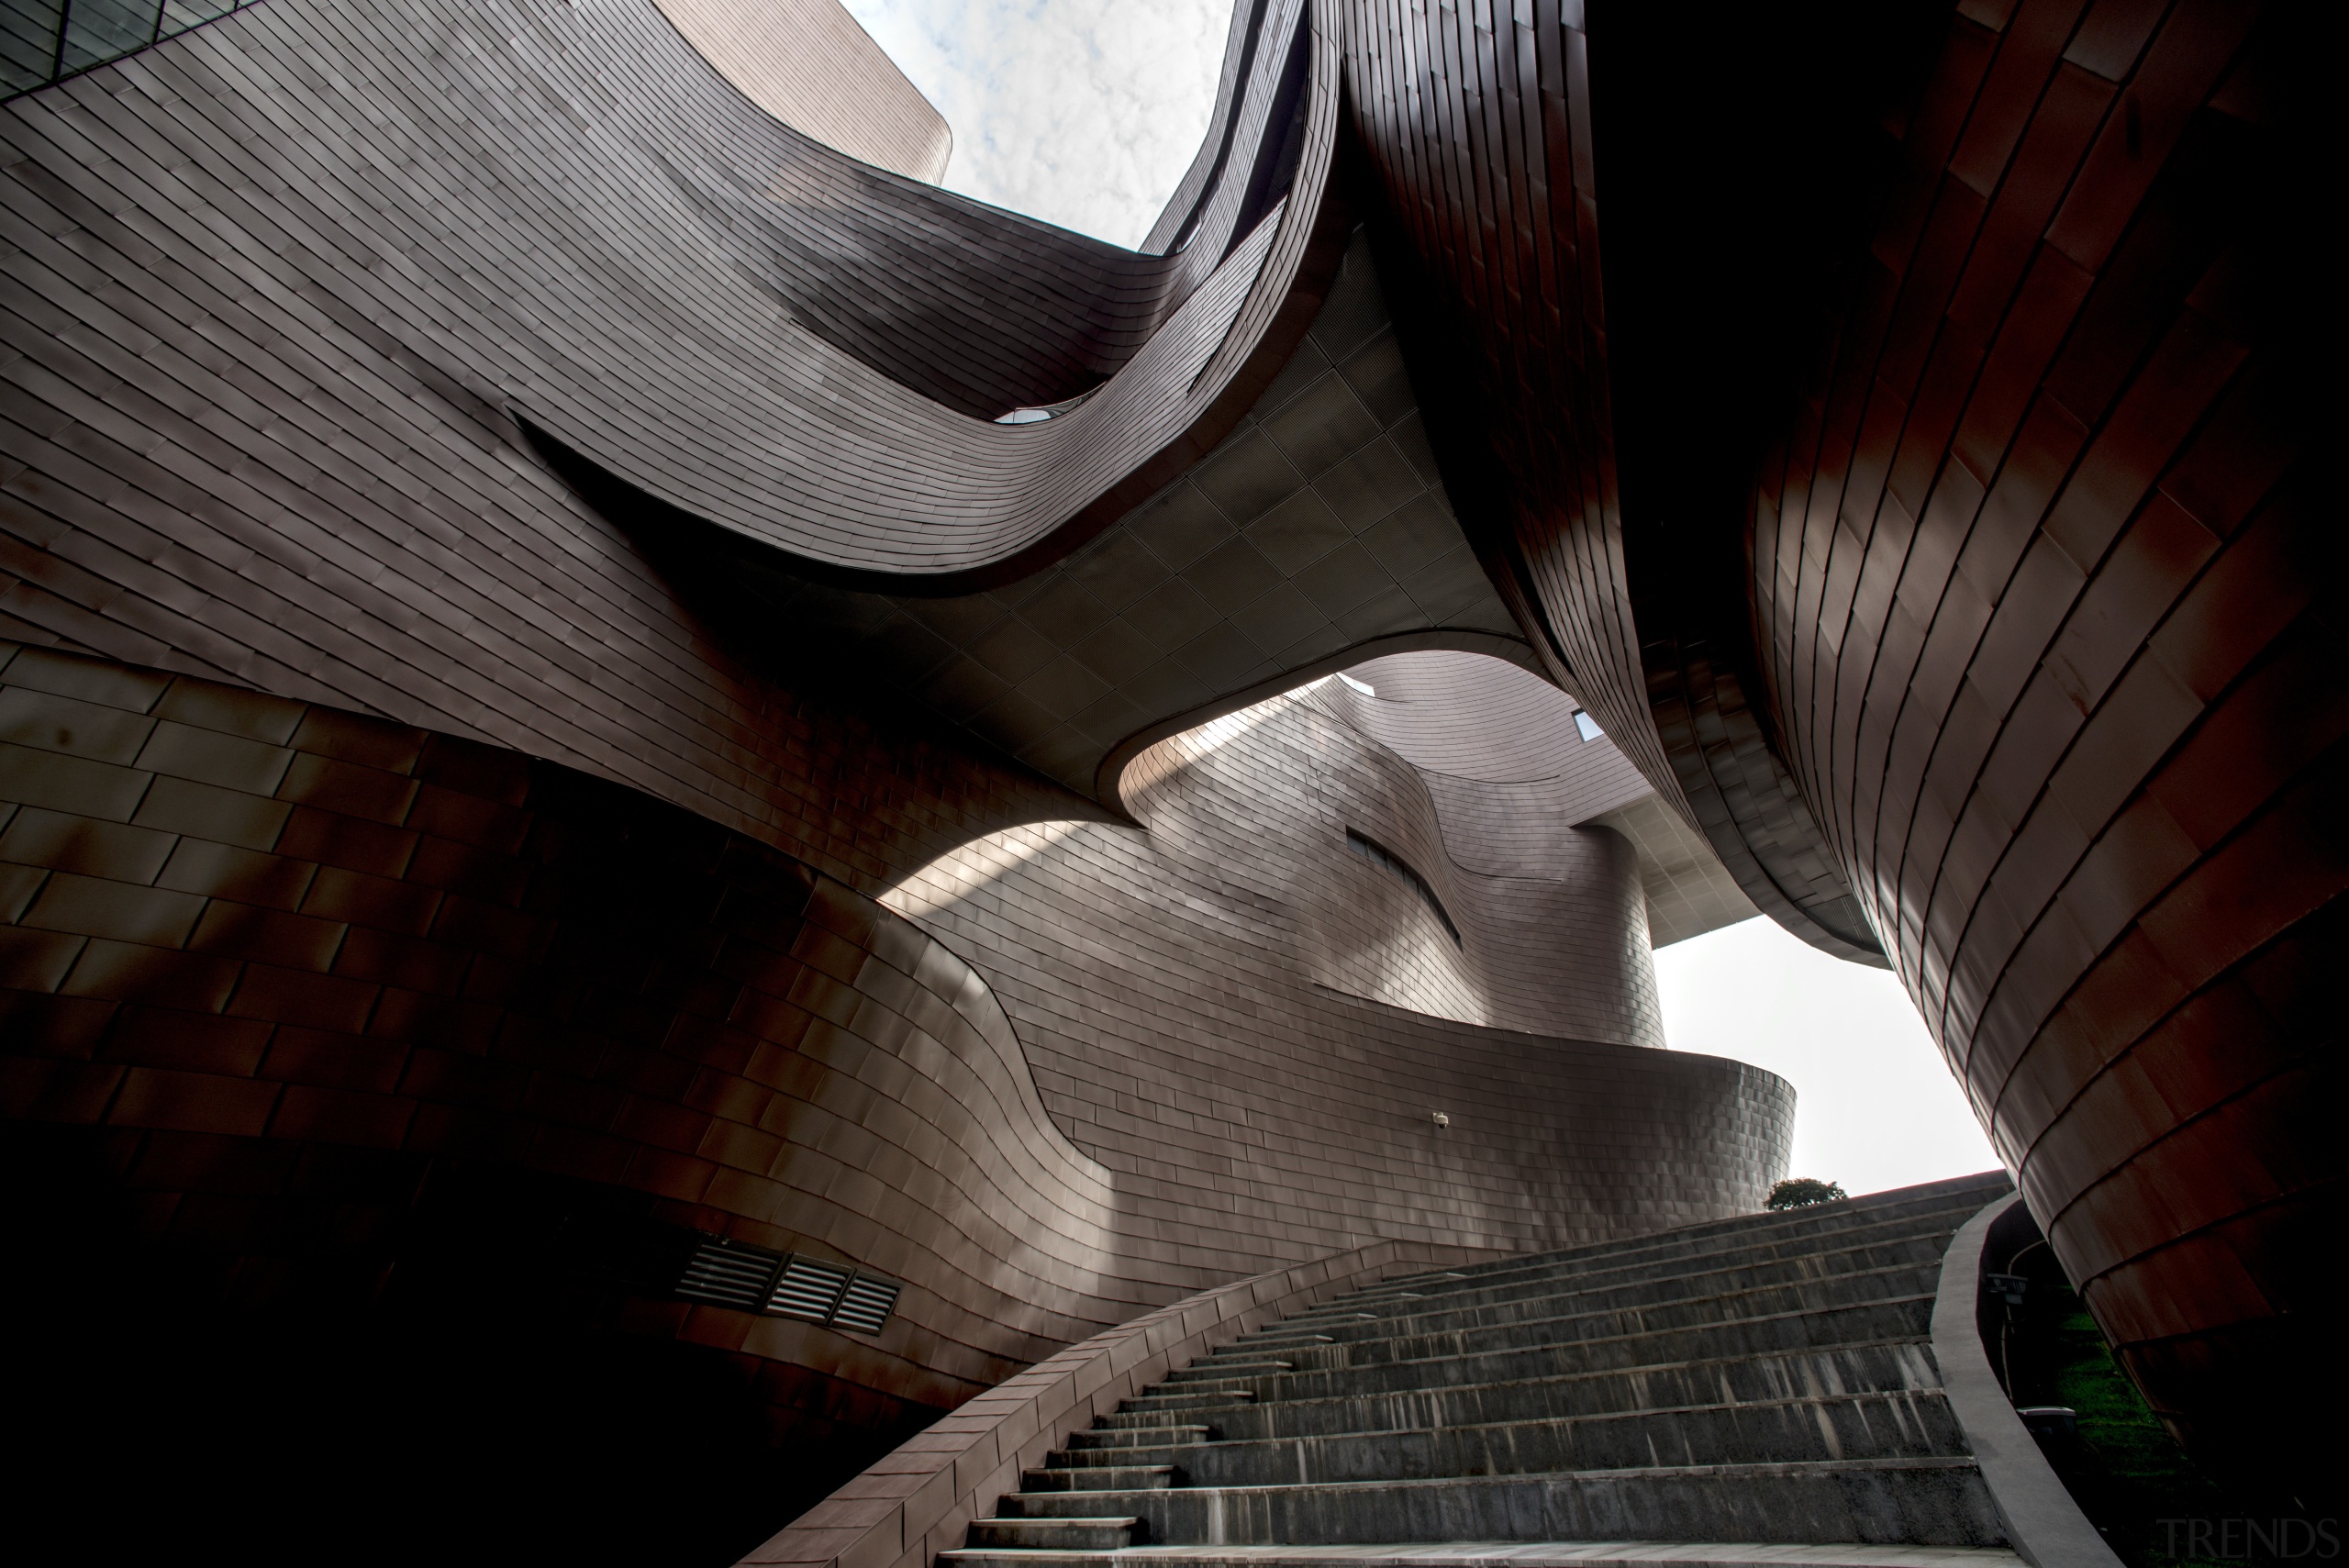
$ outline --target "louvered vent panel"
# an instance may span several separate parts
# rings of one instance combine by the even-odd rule
[[[822,1322],[829,1318],[850,1279],[850,1271],[805,1257],[792,1256],[774,1284],[764,1307],[770,1313]]]
[[[850,1282],[832,1318],[832,1327],[847,1332],[868,1335],[877,1333],[888,1318],[901,1287],[898,1284],[861,1274]]]
[[[682,1297],[747,1310],[758,1310],[780,1261],[779,1254],[716,1240],[705,1241],[693,1255],[677,1284],[676,1294]]]

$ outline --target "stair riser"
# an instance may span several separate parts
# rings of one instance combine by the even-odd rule
[[[1187,1486],[1252,1486],[1533,1473],[1555,1471],[1962,1456],[1965,1440],[1939,1394],[1884,1396],[1823,1402],[1627,1415],[1571,1421],[1214,1443],[1148,1451],[1135,1458],[1179,1467]]]
[[[1970,1465],[1876,1470],[1851,1467],[1762,1474],[1665,1473],[1604,1476],[1527,1476],[1347,1486],[1285,1486],[1249,1491],[1208,1489],[1005,1497],[1005,1509],[1026,1516],[1075,1513],[1105,1504],[1141,1518],[1138,1543],[1326,1545],[1471,1540],[1632,1540],[1908,1542],[1946,1546],[1991,1546],[2003,1541],[1989,1498]]]
[[[968,1545],[978,1549],[1116,1551],[1130,1544],[1135,1532],[1121,1523],[1097,1523],[1074,1518],[1051,1519],[1028,1518],[974,1521],[969,1528]],[[1153,1494],[1117,1494],[1119,1496]]]
[[[1665,1322],[1613,1321],[1614,1333],[1561,1334],[1547,1341],[1531,1328],[1519,1330],[1520,1348],[1511,1348],[1508,1336],[1488,1331],[1411,1339],[1350,1347],[1347,1363],[1256,1382],[1252,1388],[1259,1403],[1549,1377],[1663,1363],[1834,1348],[1864,1341],[1921,1338],[1929,1331],[1932,1301],[1920,1298],[1812,1313],[1792,1312],[1766,1318],[1675,1325],[1664,1313]]]
[[[1939,1374],[1922,1344],[1909,1343],[1639,1369],[1605,1374],[1418,1390],[1390,1395],[1261,1402],[1191,1412],[1192,1422],[1203,1421],[1223,1440],[1320,1436],[1586,1417],[1720,1403],[1748,1403],[1852,1393],[1938,1388]],[[1102,1418],[1115,1427],[1142,1427],[1146,1422],[1122,1413]]]
[[[1178,1423],[1187,1418],[1187,1412],[1205,1408],[1224,1409],[1237,1403],[1246,1403],[1253,1398],[1252,1389],[1228,1393],[1159,1396],[1148,1395],[1120,1400],[1120,1415],[1149,1416],[1163,1422]]]
[[[1070,1434],[1068,1440],[1071,1449],[1110,1451],[1123,1455],[1143,1446],[1164,1446],[1208,1440],[1207,1431],[1195,1426],[1163,1428],[1099,1428]],[[1153,1463],[1163,1462],[1126,1457],[1103,1462]]]
[[[1022,1492],[1134,1490],[1155,1490],[1175,1485],[1175,1472],[1162,1462],[1138,1465],[1064,1467],[1023,1471],[1021,1481]]]
[[[1345,1353],[1346,1347],[1415,1335],[1487,1329],[1512,1331],[1526,1324],[1564,1321],[1623,1312],[1653,1313],[1686,1305],[1720,1303],[1731,1315],[1820,1307],[1931,1292],[1938,1281],[1940,1254],[1936,1250],[1922,1257],[1865,1270],[1776,1266],[1747,1277],[1739,1273],[1684,1280],[1668,1279],[1575,1296],[1529,1296],[1517,1301],[1413,1315],[1332,1330],[1330,1344],[1286,1347],[1279,1358],[1297,1366],[1326,1365]],[[1269,1357],[1263,1348],[1221,1350],[1186,1369],[1200,1379],[1236,1374],[1224,1369]]]
[[[1765,1258],[1717,1266],[1587,1282],[1530,1281],[1505,1288],[1431,1297],[1402,1314],[1382,1315],[1376,1321],[1321,1329],[1339,1340],[1386,1334],[1405,1325],[1464,1326],[1478,1322],[1502,1323],[1673,1299],[1716,1296],[1778,1284],[1865,1276],[1892,1270],[1937,1273],[1948,1234],[1938,1232],[1829,1252]],[[1240,1341],[1214,1352],[1218,1360],[1271,1359],[1275,1353],[1258,1342]]]
[[[1235,1379],[1272,1375],[1297,1365],[1295,1359],[1284,1357],[1278,1363],[1260,1358],[1233,1358],[1228,1361],[1207,1357],[1173,1372],[1157,1386],[1169,1389],[1180,1389],[1195,1384],[1225,1382]]]
[[[1553,1267],[1523,1269],[1502,1278],[1467,1281],[1442,1290],[1420,1293],[1419,1301],[1384,1304],[1370,1309],[1382,1318],[1397,1310],[1434,1311],[1451,1306],[1502,1301],[1524,1295],[1553,1295],[1601,1290],[1624,1284],[1862,1256],[1872,1251],[1937,1257],[1967,1213],[1933,1216],[1927,1221],[1856,1228],[1825,1238],[1768,1240],[1689,1251],[1676,1258],[1643,1259],[1598,1269]]]
[[[1852,1231],[1901,1225],[1927,1227],[1941,1220],[1947,1230],[2011,1188],[2009,1184],[1987,1183],[1884,1203],[1865,1199],[1833,1207],[1771,1217],[1747,1215],[1698,1226],[1623,1238],[1533,1259],[1500,1260],[1455,1271],[1459,1279],[1415,1285],[1409,1276],[1385,1281],[1374,1289],[1414,1288],[1423,1293],[1458,1288],[1475,1289],[1533,1272],[1561,1273],[1576,1270],[1620,1266],[1654,1267],[1692,1254],[1795,1240],[1799,1246],[1833,1246],[1832,1239]],[[1349,1297],[1337,1297],[1315,1310],[1340,1310]]]
[[[1503,1350],[1593,1342],[1633,1337],[1705,1332],[1805,1318],[1858,1324],[1889,1312],[1898,1316],[1932,1296],[1931,1288],[1868,1293],[1826,1285],[1776,1287],[1742,1295],[1522,1323],[1402,1334],[1386,1340],[1354,1341],[1330,1348],[1313,1357],[1316,1368],[1298,1367],[1289,1375],[1441,1355],[1476,1355]],[[1250,1384],[1260,1390],[1269,1379]]]

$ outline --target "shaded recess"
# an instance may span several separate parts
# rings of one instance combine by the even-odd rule
[[[1214,452],[1071,555],[999,589],[952,597],[859,593],[793,576],[777,559],[729,561],[713,613],[775,657],[843,662],[1077,792],[1117,804],[1105,763],[1244,697],[1256,697],[1337,666],[1352,651],[1420,632],[1419,646],[1453,643],[1528,652],[1460,530],[1440,478],[1365,240],[1350,244],[1324,304],[1285,368]]]

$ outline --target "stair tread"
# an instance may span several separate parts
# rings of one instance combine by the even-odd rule
[[[1943,1388],[1851,1389],[1813,1395],[1794,1395],[1775,1398],[1659,1406],[1560,1416],[1531,1416],[1512,1419],[1404,1427],[1373,1427],[1322,1433],[1210,1439],[1208,1446],[1228,1447],[1249,1443],[1290,1444],[1353,1439],[1377,1440],[1442,1432],[1469,1433],[1509,1428],[1558,1427],[1742,1411],[1765,1412],[1803,1406],[1826,1406],[1901,1398],[1934,1399],[1946,1397]],[[1118,1429],[1148,1431],[1166,1429]]]
[[[1976,1468],[1976,1457],[1969,1454],[1762,1462],[1713,1464],[1649,1466],[1529,1472],[1495,1475],[1386,1478],[1353,1481],[1285,1482],[1248,1485],[1196,1486],[1180,1489],[1187,1496],[1213,1493],[1260,1493],[1279,1491],[1413,1487],[1453,1487],[1633,1477],[1643,1479],[1722,1476],[1746,1478],[1831,1474],[1861,1471],[1926,1470],[1959,1471]],[[1007,1498],[1060,1498],[1068,1493],[1007,1493]]]
[[[1562,1568],[1616,1563],[1673,1563],[1691,1568],[1751,1564],[1785,1568],[2009,1568],[2023,1562],[2011,1549],[1836,1543],[1613,1541],[1523,1542],[1504,1540],[1355,1545],[1146,1545],[1103,1552],[1047,1549],[1021,1551],[1018,1561],[1042,1568],[1096,1560],[1138,1564],[1277,1563],[1286,1568]],[[940,1559],[966,1564],[996,1555],[984,1548],[941,1551]]]
[[[1976,1462],[1946,1408],[1922,1315],[1935,1301],[1940,1251],[1965,1219],[2010,1185],[1988,1175],[1853,1200],[1821,1212],[1738,1217],[1542,1254],[1392,1277],[1216,1346],[1063,1440],[937,1568],[2015,1568]],[[1550,1540],[1474,1540],[1519,1530]],[[1792,1542],[1732,1539],[1783,1530]]]

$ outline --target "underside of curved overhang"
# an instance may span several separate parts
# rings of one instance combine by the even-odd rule
[[[1533,667],[1532,655],[1461,529],[1423,431],[1424,418],[1366,240],[1348,242],[1278,369],[1217,446],[1180,467],[1138,505],[1124,506],[1087,539],[1073,524],[1042,548],[989,573],[913,578],[821,571],[804,560],[758,547],[632,489],[540,431],[539,448],[576,489],[624,526],[723,636],[760,661],[830,673],[936,720],[1115,810],[1122,764],[1155,740],[1380,652],[1418,647],[1480,651]]]
[[[829,582],[948,595],[1013,580],[1074,548],[1214,448],[1287,361],[1335,265],[1348,223],[1329,191],[1337,121],[1338,45],[1302,0],[1260,0],[1247,11],[1199,165],[1169,206],[1163,253],[1131,252],[868,166],[774,123],[749,104],[696,103],[707,135],[630,139],[641,182],[616,199],[663,208],[696,243],[693,259],[658,270],[633,255],[612,268],[643,319],[624,370],[606,344],[574,339],[560,361],[498,368],[498,399],[537,440],[597,474],[604,500],[669,527],[685,518]],[[581,318],[599,314],[595,300],[573,301]],[[618,19],[642,34],[639,7]]]

